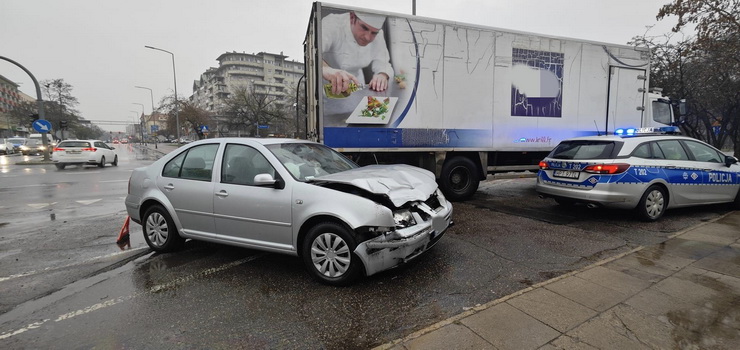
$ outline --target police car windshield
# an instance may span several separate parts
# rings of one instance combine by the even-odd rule
[[[612,158],[612,154],[615,148],[615,143],[611,141],[578,140],[579,141],[563,141],[550,153],[549,158],[558,159],[586,160],[591,159],[599,159]]]

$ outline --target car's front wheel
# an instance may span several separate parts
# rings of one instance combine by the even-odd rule
[[[59,170],[64,170],[65,168],[65,164],[63,164],[57,163],[59,164],[55,164],[56,168]]]
[[[662,217],[668,205],[668,200],[665,189],[663,187],[656,185],[651,185],[645,192],[641,198],[636,209],[638,216],[645,221],[655,221]]]
[[[118,164],[118,159],[117,155],[114,157],[114,161],[111,163],[113,166],[117,166]]]
[[[180,248],[185,241],[178,233],[175,224],[167,211],[161,205],[155,205],[147,209],[143,217],[142,225],[145,241],[153,251],[163,252],[173,251]]]
[[[344,226],[333,222],[324,222],[313,227],[307,234],[302,249],[302,255],[305,265],[313,277],[323,283],[331,285],[342,286],[350,284],[358,278],[362,271],[362,263],[353,252],[357,246],[354,238]]]

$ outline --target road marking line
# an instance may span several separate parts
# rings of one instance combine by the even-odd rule
[[[107,300],[103,302],[94,304],[81,309],[64,314],[59,315],[53,322],[61,322],[69,319],[113,306],[140,296],[158,293],[170,289],[174,288],[187,282],[223,271],[237,266],[257,259],[269,253],[260,253],[255,255],[216,267],[203,270],[197,273],[177,278],[170,282],[154,286],[143,292],[139,292],[126,296],[119,297]],[[0,334],[0,340],[7,339],[19,334],[35,329],[39,328],[44,324],[52,320],[50,318],[35,322],[21,328]]]
[[[102,200],[103,199],[94,199],[90,200],[79,200],[74,202],[76,202],[84,205],[88,205]]]
[[[57,204],[57,202],[52,202],[54,203],[40,203],[26,204],[29,206],[36,209],[40,209]]]
[[[140,247],[123,251],[95,257],[82,261],[60,266],[47,267],[42,270],[34,270],[18,274],[11,275],[6,277],[0,277],[0,282],[17,278],[31,276],[39,273],[72,267],[78,265],[86,264],[97,260],[102,259],[113,257],[124,254],[140,250],[149,249],[149,247]]]

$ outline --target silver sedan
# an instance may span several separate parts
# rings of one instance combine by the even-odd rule
[[[432,173],[420,168],[404,165],[378,165],[359,167],[339,153],[321,144],[300,140],[274,139],[220,138],[196,141],[180,148],[147,167],[134,170],[129,181],[129,193],[125,201],[127,211],[133,221],[142,225],[146,242],[154,251],[172,251],[180,247],[186,239],[202,240],[254,249],[300,256],[312,276],[324,283],[335,285],[347,285],[362,275],[370,275],[399,265],[416,257],[437,243],[451,223],[452,207],[438,188]]]

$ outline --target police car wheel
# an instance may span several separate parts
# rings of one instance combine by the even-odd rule
[[[668,199],[665,191],[661,186],[653,185],[648,188],[642,196],[636,209],[638,215],[645,221],[655,221],[662,217],[668,204]]]

